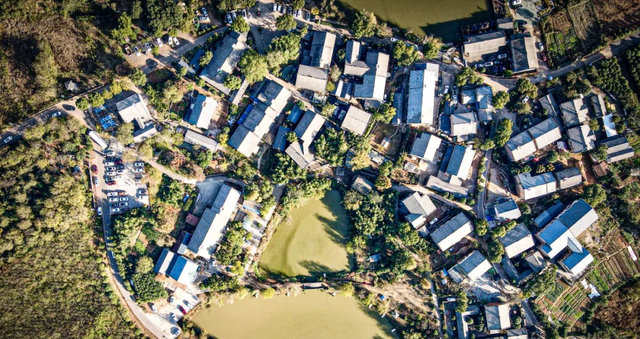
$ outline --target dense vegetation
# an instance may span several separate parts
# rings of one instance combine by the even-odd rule
[[[84,129],[75,120],[55,119],[44,125],[36,126],[25,133],[24,140],[13,146],[0,149],[0,171],[2,199],[0,203],[0,269],[1,302],[5,311],[0,312],[0,332],[4,338],[130,338],[135,336],[132,324],[125,317],[127,312],[120,307],[107,277],[104,249],[96,244],[100,242],[94,233],[94,225],[101,225],[101,221],[93,220],[86,162],[90,146],[84,134]],[[79,172],[74,171],[74,166],[79,166]]]
[[[637,338],[640,325],[640,318],[631,315],[637,315],[640,310],[640,281],[633,280],[608,296],[603,296],[598,303],[592,320],[589,324],[587,329],[590,334],[590,338],[612,339],[617,338]]]

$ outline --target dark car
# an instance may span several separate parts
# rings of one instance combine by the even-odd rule
[[[62,105],[62,107],[66,110],[70,111],[74,111],[77,109],[73,106],[69,105]]]
[[[178,305],[178,309],[184,314],[187,314],[186,310],[181,306],[183,305]]]
[[[92,165],[91,167],[91,171],[95,174],[98,174],[98,169],[96,165]]]

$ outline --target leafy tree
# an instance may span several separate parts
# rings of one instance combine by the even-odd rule
[[[130,80],[136,85],[138,86],[142,86],[146,84],[147,82],[147,77],[145,73],[141,70],[137,68],[134,68],[132,72],[129,76]]]
[[[600,144],[590,152],[594,159],[598,161],[604,161],[607,159],[608,155],[608,146],[605,144]]]
[[[242,82],[241,78],[237,76],[232,75],[228,75],[225,79],[224,82],[224,86],[230,89],[231,90],[236,90],[240,89]]]
[[[181,101],[182,101],[183,95],[180,91],[179,89],[176,85],[172,85],[164,88],[163,93],[164,100],[165,100],[170,103],[177,103]]]
[[[250,239],[251,235],[248,231],[243,228],[241,221],[234,221],[229,224],[228,229],[223,240],[216,251],[215,256],[219,263],[223,265],[232,265],[238,260],[238,256],[243,253],[242,245],[243,246],[246,239]]]
[[[199,63],[200,67],[204,67],[209,64],[212,59],[213,55],[213,52],[209,50],[207,50],[201,57],[199,60]]]
[[[142,4],[140,0],[135,0],[132,5],[131,13],[131,17],[133,20],[137,20],[141,18],[142,12],[143,11]]]
[[[122,13],[118,19],[118,24],[117,28],[112,30],[111,33],[112,36],[121,43],[125,43],[126,38],[133,39],[137,36],[133,28],[131,17],[126,13]]]
[[[36,75],[35,79],[41,94],[45,94],[48,96],[52,96],[51,92],[56,84],[58,73],[58,69],[53,52],[49,43],[45,41],[41,41],[38,43],[39,51],[33,63],[33,67]]]
[[[163,31],[169,31],[169,35],[176,36],[176,27],[183,27],[186,20],[183,8],[175,2],[171,0],[145,0],[145,15],[148,25],[149,30],[156,36],[161,36]]]
[[[534,294],[538,296],[546,295],[554,290],[556,286],[556,276],[557,270],[556,266],[551,266],[542,273],[533,279],[528,282],[524,289],[525,294],[529,295]]]
[[[455,84],[460,87],[464,86],[468,83],[475,85],[483,85],[484,80],[481,76],[476,74],[472,68],[468,67],[463,67],[460,72],[456,75],[455,80]]]
[[[393,52],[393,56],[399,66],[407,66],[412,64],[418,59],[419,55],[418,51],[411,45],[407,45],[406,43],[402,42],[397,42],[394,47]]]
[[[483,236],[487,233],[489,228],[489,224],[486,220],[482,219],[476,219],[475,222],[475,229],[478,236]]]
[[[138,302],[148,302],[157,300],[163,298],[167,298],[168,295],[162,284],[154,279],[154,275],[149,273],[135,273],[132,278],[134,284],[134,288],[138,297]]]
[[[381,191],[383,191],[389,188],[391,188],[392,184],[390,177],[379,175],[375,183],[375,188]]]
[[[349,143],[354,152],[354,155],[351,159],[351,165],[353,170],[355,171],[363,169],[370,166],[370,161],[369,154],[371,150],[371,146],[368,139],[361,136],[351,135]]]
[[[593,119],[589,121],[589,125],[591,130],[593,131],[597,131],[600,130],[600,126],[598,121],[597,119]]]
[[[292,6],[294,10],[299,10],[303,8],[304,8],[305,4],[305,0],[293,0],[291,3]]]
[[[510,98],[508,93],[504,91],[498,91],[493,95],[492,100],[492,104],[496,109],[500,109],[504,107],[509,101]]]
[[[298,137],[295,133],[294,131],[291,131],[287,133],[286,136],[287,141],[291,143],[294,143],[298,141]]]
[[[334,105],[330,103],[326,103],[323,107],[321,111],[321,114],[326,117],[330,117],[334,114],[333,113],[337,107],[337,106]]]
[[[461,290],[461,291],[458,292],[457,297],[457,302],[455,310],[458,312],[462,313],[466,311],[468,307],[468,298],[465,292]]]
[[[503,147],[510,138],[512,132],[513,122],[508,119],[501,119],[498,126],[496,130],[495,140],[496,146]]]
[[[92,107],[98,107],[104,105],[105,101],[101,94],[97,92],[95,92],[89,95],[89,101]]]
[[[501,243],[495,238],[491,238],[489,242],[488,243],[488,258],[492,263],[496,263],[500,262],[504,253],[504,249]]]
[[[512,95],[514,95],[518,97],[523,96],[527,96],[534,99],[537,95],[538,88],[527,78],[523,77],[518,79]]]
[[[517,222],[514,220],[512,220],[510,221],[503,226],[505,227],[507,231],[510,230],[511,230],[517,226]]]
[[[332,165],[337,166],[341,165],[344,161],[345,155],[349,148],[344,132],[333,129],[327,129],[325,133],[316,138],[314,144],[317,156],[324,159]]]
[[[133,123],[124,123],[117,127],[116,135],[115,136],[117,141],[124,145],[128,145],[133,143],[134,141],[133,136],[133,132],[134,128]]]
[[[249,31],[250,29],[249,25],[246,22],[243,16],[239,15],[234,20],[231,25],[231,29],[234,31],[241,33],[245,33]]]
[[[140,258],[139,258],[136,265],[136,273],[141,273],[146,274],[144,273],[149,273],[153,270],[154,266],[153,260],[149,257],[148,256],[144,256]]]
[[[338,286],[338,292],[341,296],[346,297],[351,297],[355,295],[356,290],[353,284],[349,282],[347,282]]]
[[[269,299],[273,298],[276,294],[276,292],[274,288],[268,287],[261,292],[264,299]]]
[[[186,67],[183,67],[179,66],[178,69],[178,77],[180,78],[184,78],[182,77],[186,76],[188,71]]]
[[[389,103],[384,103],[380,105],[380,107],[372,113],[372,117],[374,121],[378,121],[386,124],[390,123],[393,118],[396,114],[396,109]]]
[[[604,189],[600,184],[592,184],[594,185],[589,185],[585,187],[583,192],[582,197],[586,202],[594,208],[607,199],[606,191]]]
[[[258,54],[258,52],[254,50],[249,50],[244,53],[239,62],[238,65],[246,80],[247,81],[252,84],[261,81],[265,77],[268,72],[268,67],[266,57],[263,55]]]
[[[487,150],[495,148],[495,144],[494,140],[490,139],[487,139],[478,147],[482,150]]]
[[[76,102],[76,107],[79,109],[83,111],[89,108],[89,102],[87,98],[85,97],[80,97]]]
[[[424,46],[424,50],[423,51],[425,59],[430,60],[437,58],[438,54],[442,47],[442,41],[438,38],[433,37],[429,37],[428,40]]]
[[[354,19],[351,24],[350,28],[354,33],[354,38],[359,39],[363,37],[370,37],[374,35],[376,31],[377,24],[377,20],[374,14],[365,10],[356,13],[356,14]]]
[[[109,87],[109,88],[111,92],[114,96],[119,94],[122,92],[123,88],[123,82],[120,80],[115,80],[117,81],[113,81]]]
[[[294,15],[288,14],[284,14],[276,19],[276,28],[279,30],[289,31],[295,29],[297,25],[296,21],[293,16]]]
[[[492,231],[492,235],[495,237],[503,238],[506,234],[507,229],[503,226],[497,226],[499,227],[495,227]]]
[[[272,181],[276,184],[285,184],[294,179],[300,179],[306,177],[307,172],[296,164],[288,155],[282,154],[277,154],[278,161],[278,165],[273,169],[272,176]]]
[[[519,203],[518,206],[520,210],[522,215],[528,215],[532,213],[531,209],[528,204],[524,203]]]
[[[358,209],[362,203],[363,197],[361,194],[356,191],[351,189],[351,190],[347,191],[344,196],[342,202],[346,210],[353,211]]]
[[[559,155],[557,151],[553,150],[552,150],[547,154],[547,158],[548,162],[553,163],[557,162],[559,159]]]
[[[335,64],[331,66],[330,71],[330,77],[331,81],[336,82],[338,82],[339,79],[342,74],[340,68],[336,65]]]
[[[204,289],[208,289],[213,292],[220,292],[239,289],[241,286],[239,282],[237,277],[224,275],[213,274],[213,275],[203,282],[200,287]]]

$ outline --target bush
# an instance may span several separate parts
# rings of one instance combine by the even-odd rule
[[[134,285],[134,289],[138,298],[138,302],[148,302],[163,298],[167,298],[168,294],[160,282],[156,281],[153,274],[149,273],[136,273],[132,278]]]

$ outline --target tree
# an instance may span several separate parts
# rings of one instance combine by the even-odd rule
[[[455,84],[460,87],[464,86],[468,83],[475,85],[483,85],[484,79],[479,75],[475,74],[475,72],[472,68],[468,67],[463,67],[461,71],[456,75],[455,80]]]
[[[379,191],[383,191],[391,187],[392,185],[391,179],[389,177],[385,176],[379,175],[375,183],[375,188],[379,190]]]
[[[500,262],[504,253],[504,249],[501,243],[495,238],[491,238],[489,242],[488,243],[488,258],[492,263],[496,263]]]
[[[200,67],[204,67],[209,64],[213,56],[213,52],[209,50],[207,50],[201,57],[199,60],[199,63]]]
[[[522,215],[528,215],[532,213],[531,209],[529,205],[525,203],[519,203],[518,206],[520,210]]]
[[[510,138],[512,132],[513,122],[508,119],[501,119],[498,126],[496,130],[495,140],[495,144],[499,147],[503,147]]]
[[[442,41],[438,38],[431,36],[429,37],[428,37],[423,51],[425,59],[430,60],[435,59],[438,55],[438,54],[442,47]]]
[[[246,22],[243,16],[242,15],[238,15],[234,21],[232,22],[231,27],[232,30],[241,33],[245,33],[249,31],[250,29],[249,25]]]
[[[393,52],[393,56],[399,66],[406,66],[410,65],[416,61],[419,56],[418,52],[412,45],[408,45],[403,42],[397,42],[394,47]]]
[[[117,141],[123,145],[128,145],[133,143],[134,142],[133,137],[133,132],[134,128],[133,123],[124,123],[119,126],[118,126],[115,137]]]
[[[495,144],[494,140],[490,139],[487,139],[478,147],[482,150],[487,150],[495,148]]]
[[[348,191],[347,191],[344,196],[342,202],[346,210],[353,211],[359,209],[362,203],[363,197],[361,194],[356,191],[352,189]]]
[[[186,67],[178,66],[178,74],[179,78],[184,78],[182,77],[186,76],[188,71]]]
[[[492,103],[495,109],[500,109],[504,107],[509,101],[510,98],[508,93],[505,91],[498,91],[493,95],[492,99]]]
[[[547,155],[547,161],[550,163],[554,163],[558,161],[559,159],[559,155],[557,151],[553,150],[551,150]]]
[[[305,0],[293,0],[291,3],[292,6],[294,10],[299,10],[303,8],[304,8],[305,4]]]
[[[148,302],[163,298],[167,298],[168,295],[162,284],[154,279],[154,275],[150,273],[135,273],[132,278],[134,288],[138,297],[138,301],[143,302]]]
[[[242,82],[241,78],[237,76],[232,75],[228,75],[225,79],[224,82],[224,86],[231,90],[236,90],[240,89]]]
[[[332,116],[334,111],[336,110],[337,106],[334,105],[330,103],[326,103],[323,107],[321,111],[321,114],[326,117],[330,117]]]
[[[262,294],[264,299],[269,299],[273,298],[276,294],[276,290],[270,287],[261,291]]]
[[[130,18],[125,11],[118,19],[118,24],[117,28],[116,28],[111,31],[111,35],[117,40],[122,43],[125,43],[126,38],[134,39],[136,36],[135,30],[134,32],[133,27],[131,16]]]
[[[33,67],[36,75],[36,83],[41,93],[46,93],[47,96],[51,96],[54,94],[49,92],[54,88],[58,74],[58,69],[53,52],[49,43],[45,41],[40,41],[38,44],[39,51],[33,63]]]
[[[244,53],[239,62],[238,66],[245,77],[246,81],[252,84],[261,81],[265,77],[268,72],[268,67],[266,57],[263,55],[258,54],[258,52],[254,50],[249,50]]]
[[[456,309],[455,307],[456,312],[462,313],[466,311],[468,307],[468,298],[465,292],[461,290],[457,294],[457,298]]]
[[[606,192],[603,187],[599,184],[592,184],[594,185],[589,185],[585,187],[583,193],[582,198],[590,205],[595,208],[598,205],[606,200],[607,198]]]
[[[137,20],[141,18],[142,12],[143,11],[142,4],[140,0],[135,0],[132,5],[131,13],[131,17],[133,20]]]
[[[95,92],[89,95],[89,101],[92,107],[98,107],[104,105],[105,101],[101,94],[97,92]]]
[[[113,81],[109,87],[109,88],[111,92],[114,96],[119,94],[122,92],[123,88],[123,84],[121,80],[116,80],[114,81]]]
[[[279,30],[289,31],[295,29],[297,25],[297,24],[292,14],[284,14],[276,19],[276,28]]]
[[[538,89],[537,88],[528,78],[522,77],[523,78],[519,78],[514,89],[514,93],[513,94],[518,97],[525,96],[527,96],[531,98],[536,98]]]
[[[294,143],[298,141],[298,137],[295,133],[294,131],[291,131],[287,133],[286,136],[287,141],[291,143]]]
[[[349,282],[347,282],[338,286],[338,292],[341,296],[346,297],[351,297],[355,294],[356,290],[353,284]]]
[[[82,111],[86,110],[89,106],[89,102],[86,97],[80,97],[76,102],[76,107]]]
[[[331,81],[336,82],[339,80],[342,73],[340,69],[337,65],[334,64],[330,69],[330,77]]]
[[[477,235],[479,236],[483,236],[487,233],[489,228],[489,224],[486,220],[482,219],[476,219],[475,223],[475,227]]]
[[[370,166],[370,161],[369,154],[371,150],[371,146],[368,139],[364,137],[360,136],[352,135],[349,143],[354,151],[354,155],[351,159],[351,165],[353,170],[355,171],[363,169]]]
[[[136,273],[148,273],[152,271],[154,267],[154,265],[153,261],[150,257],[146,256],[142,256],[144,257],[139,258],[136,265]]]
[[[600,126],[598,121],[597,119],[593,119],[589,121],[589,125],[591,130],[593,131],[597,131],[600,130]]]
[[[136,85],[138,86],[142,86],[146,84],[147,82],[147,77],[142,70],[138,69],[139,68],[134,68],[132,72],[129,76],[130,80]]]
[[[376,31],[377,24],[377,20],[374,14],[365,10],[356,13],[356,14],[354,19],[351,24],[350,28],[354,33],[354,38],[359,39],[363,37],[370,37],[374,35]]]
[[[387,124],[391,121],[396,114],[396,109],[389,103],[384,103],[380,105],[380,107],[373,113],[372,117],[374,121],[378,121]]]
[[[163,91],[163,99],[170,103],[177,103],[181,101],[182,101],[183,95],[180,91],[179,88],[175,85],[170,85],[172,86],[165,87]]]
[[[603,144],[599,145],[590,152],[593,158],[598,161],[604,161],[607,159],[608,155],[608,147],[606,144]]]
[[[503,238],[506,234],[507,229],[506,228],[505,226],[496,226],[492,231],[492,235],[495,237]]]

